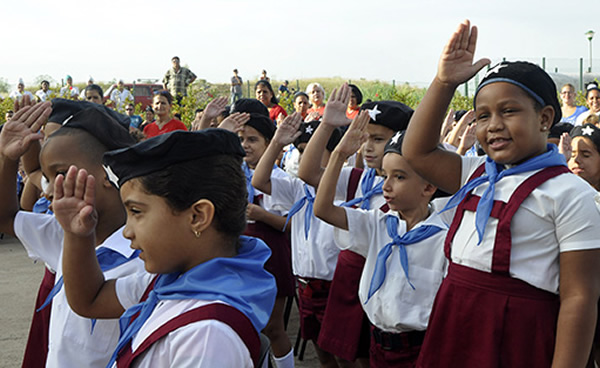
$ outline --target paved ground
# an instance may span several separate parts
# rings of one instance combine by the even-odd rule
[[[0,368],[12,368],[21,366],[22,359],[38,287],[44,272],[44,266],[40,263],[33,263],[27,256],[26,252],[17,239],[4,236],[0,241]],[[296,367],[319,367],[311,342],[307,346],[304,361],[296,361]],[[293,345],[298,331],[297,311],[294,306],[290,320],[288,332]]]

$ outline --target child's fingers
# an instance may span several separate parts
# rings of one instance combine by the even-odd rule
[[[90,175],[88,175],[85,183],[85,187],[84,196],[83,198],[86,203],[93,205],[95,202],[95,180],[94,176]]]
[[[78,171],[74,187],[74,197],[76,198],[83,199],[86,185],[87,173],[84,169],[82,169]]]
[[[470,22],[469,20],[465,20],[461,25],[462,27],[462,31],[460,37],[460,42],[458,46],[461,50],[467,50],[467,49],[469,45],[470,31],[471,31],[470,26]]]
[[[52,110],[51,106],[47,106],[41,113],[33,123],[30,127],[32,131],[38,132],[41,128],[46,122],[52,111]]]
[[[337,93],[338,89],[336,88],[335,87],[331,94],[329,100],[330,101],[336,101]]]
[[[54,191],[53,200],[55,201],[63,198],[64,196],[63,186],[64,180],[64,175],[60,174],[62,175],[57,175],[54,185]]]
[[[27,110],[23,116],[21,120],[25,125],[29,127],[38,126],[38,131],[41,126],[47,117],[51,113],[50,102],[45,102],[32,107],[27,106],[21,110]]]
[[[342,93],[340,94],[342,95],[340,99],[346,106],[350,100],[351,90],[348,84],[346,83],[344,83],[341,88]]]
[[[63,185],[63,192],[65,197],[72,197],[74,194],[75,183],[78,171],[76,166],[71,165],[73,166],[70,166],[65,176],[65,179]]]

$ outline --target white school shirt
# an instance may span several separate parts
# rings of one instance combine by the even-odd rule
[[[60,89],[60,94],[59,92],[60,97],[68,99],[71,97],[78,97],[79,93],[79,91],[78,87],[74,86],[72,86],[72,89],[69,89],[69,87],[70,86],[66,85]]]
[[[445,274],[447,263],[444,253],[444,242],[450,218],[433,213],[425,220],[415,225],[413,229],[425,225],[434,224],[444,229],[420,242],[405,246],[408,258],[410,280],[415,287],[414,291],[407,281],[400,260],[398,246],[393,246],[392,251],[386,263],[386,277],[380,288],[368,299],[368,294],[379,251],[392,241],[387,232],[386,219],[387,215],[399,217],[396,211],[383,212],[378,209],[368,210],[345,208],[348,221],[348,231],[336,228],[334,232],[337,244],[343,249],[348,249],[365,257],[366,259],[359,285],[359,297],[361,304],[371,323],[380,329],[389,332],[398,333],[417,330],[421,331],[426,329],[435,296]],[[406,222],[399,218],[398,235],[407,233]],[[440,210],[447,200],[438,200],[439,205],[433,205],[433,210]]]
[[[275,207],[273,201],[270,195],[265,194],[259,190],[255,188],[254,190],[255,192],[254,197],[261,195],[263,196],[259,201],[259,205],[264,209],[279,216],[283,216],[288,213],[281,208]],[[290,176],[284,170],[276,166],[271,172],[271,180],[274,178],[283,178]],[[250,169],[251,173],[254,174],[254,170]]]
[[[307,201],[302,209],[294,215],[291,221],[292,266],[294,274],[301,277],[315,278],[330,281],[332,280],[340,251],[333,239],[333,227],[325,222],[312,215],[308,240],[305,235],[305,213],[308,207]],[[289,212],[294,203],[305,196],[304,186],[307,185],[301,180],[291,176],[284,177],[271,177],[271,197],[273,208],[279,209],[283,212]],[[315,192],[313,187],[308,186],[310,193],[314,196]]]
[[[116,347],[120,333],[118,319],[98,319],[91,334],[91,320],[77,315],[69,307],[63,286],[52,300],[49,333],[49,348],[46,367],[105,367],[108,363],[112,353]],[[63,231],[55,217],[51,215],[19,211],[15,218],[14,227],[15,233],[26,249],[30,258],[46,262],[52,269],[56,270],[56,281],[62,276]],[[130,257],[134,251],[129,246],[131,242],[123,237],[121,228],[108,237],[101,246],[109,248],[120,253],[126,257]],[[144,266],[142,261],[137,258],[104,273],[106,279],[116,278],[142,271]]]
[[[538,288],[557,294],[559,285],[559,252],[586,250],[600,248],[600,230],[598,226],[600,222],[600,195],[586,182],[574,174],[569,173],[559,175],[550,179],[538,187],[524,200],[511,221],[511,229],[512,245],[510,267],[510,276],[522,280]],[[452,262],[490,273],[498,219],[490,217],[486,225],[481,244],[477,245],[479,239],[475,226],[475,212],[465,211],[463,219],[457,231],[451,246],[451,256]],[[528,178],[540,170],[505,177],[495,184],[494,199],[507,202],[515,189]],[[485,162],[485,157],[462,157],[461,186],[465,184],[476,169]],[[485,183],[474,189],[473,194],[481,196],[489,184]]]
[[[118,88],[113,90],[110,96],[110,99],[114,102],[116,106],[116,110],[121,110],[122,107],[127,103],[132,103],[134,102],[134,98],[130,91],[124,87],[123,91],[119,91]]]
[[[335,199],[345,202],[347,197],[348,188],[351,175],[353,168],[351,167],[343,167],[340,174],[336,187],[336,192]],[[382,194],[373,195],[370,199],[370,209],[378,209],[386,203],[384,198]],[[359,181],[357,186],[355,198],[359,198],[363,196],[361,184],[365,178],[368,169],[364,169],[362,173]],[[383,181],[383,178],[380,176],[376,176],[372,187],[374,187],[379,183]],[[361,203],[357,206],[360,207]]]
[[[139,368],[168,367],[186,368],[201,367],[211,368],[215,367],[232,368],[244,367],[253,368],[253,362],[249,351],[243,341],[233,329],[225,323],[214,320],[204,320],[191,323],[179,328],[160,339],[153,344],[135,360],[132,367]],[[163,300],[158,302],[154,310],[138,332],[132,339],[131,347],[134,352],[150,334],[163,325],[174,318],[188,311],[208,304],[219,303],[227,304],[220,301],[212,301],[188,299],[182,300]],[[138,303],[145,290],[155,276],[148,273],[140,273],[116,280],[116,287],[117,296],[122,305],[126,309]]]

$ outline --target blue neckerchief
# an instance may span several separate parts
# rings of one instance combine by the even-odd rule
[[[370,209],[370,198],[374,195],[382,194],[383,180],[373,188],[373,185],[376,178],[376,170],[370,167],[367,171],[365,176],[361,182],[361,188],[363,196],[358,198],[355,198],[349,201],[342,203],[340,206],[351,207],[359,203],[361,203],[360,209]]]
[[[176,272],[169,274],[162,274],[158,276],[154,288],[149,294],[147,300],[128,309],[120,318],[121,336],[115,351],[107,367],[112,367],[120,351],[138,332],[152,313],[157,303],[161,300],[181,300],[190,299],[223,301],[244,313],[250,320],[257,331],[261,331],[267,324],[273,307],[277,291],[274,277],[264,269],[264,264],[270,256],[271,252],[267,245],[261,240],[256,238],[240,236],[241,247],[237,256],[228,258],[222,257],[214,258],[198,265],[183,274]],[[130,324],[131,317],[139,312],[139,316]]]
[[[282,231],[284,231],[290,219],[298,212],[303,208],[306,202],[309,202],[305,211],[304,227],[305,233],[305,239],[308,239],[308,234],[310,229],[310,225],[312,218],[313,212],[314,196],[310,192],[308,185],[304,183],[304,188],[305,196],[293,204],[287,216],[285,224]]]
[[[495,183],[507,176],[541,169],[553,166],[567,166],[566,161],[564,156],[558,152],[557,146],[548,143],[546,153],[534,157],[518,165],[505,169],[494,161],[487,157],[485,164],[485,174],[468,182],[453,195],[442,210],[442,212],[457,206],[465,197],[470,192],[477,187],[489,181],[489,185],[482,195],[476,210],[476,228],[479,238],[478,245],[481,243],[487,222],[490,216],[494,201]]]
[[[246,162],[244,161],[242,165],[242,168],[244,172],[246,180],[246,185],[248,197],[248,201],[249,203],[253,203],[254,202],[255,190],[251,183],[252,181],[253,173]]]
[[[140,251],[138,250],[132,253],[132,255],[128,258],[124,256],[120,253],[106,247],[101,247],[96,250],[96,255],[102,271],[103,272],[110,270],[138,257]],[[54,286],[41,307],[36,310],[38,312],[45,308],[62,288],[64,282],[62,275]],[[92,329],[94,323],[92,321]]]
[[[52,214],[52,211],[48,210],[51,203],[45,196],[41,196],[36,202],[33,207],[32,212],[37,213],[43,213]]]
[[[246,179],[246,184],[248,195],[248,202],[250,203],[254,203],[255,192],[255,188],[251,184],[253,176],[254,170],[250,169],[246,162],[244,161],[242,165],[242,168],[244,172]],[[273,164],[273,170],[278,169],[277,165]]]
[[[410,282],[409,275],[409,266],[407,252],[405,246],[419,242],[432,236],[443,229],[436,225],[424,225],[414,228],[403,235],[398,235],[398,229],[399,219],[395,216],[387,215],[386,220],[387,232],[392,241],[384,246],[378,253],[375,267],[369,289],[366,304],[374,293],[380,288],[384,281],[386,276],[386,262],[391,254],[394,245],[398,246],[399,252],[400,262],[407,280],[410,286],[415,289],[414,285]]]

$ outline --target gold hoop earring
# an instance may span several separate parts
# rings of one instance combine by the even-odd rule
[[[201,231],[195,230],[193,230],[194,234],[196,238],[200,238],[201,234]]]

